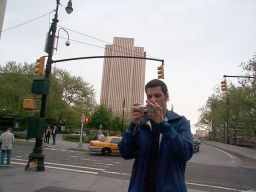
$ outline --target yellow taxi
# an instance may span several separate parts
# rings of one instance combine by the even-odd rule
[[[105,141],[95,140],[90,141],[88,148],[89,151],[93,153],[97,153],[105,155],[114,154],[120,154],[118,146],[118,143],[121,141],[122,137],[116,136],[108,136],[103,140]]]

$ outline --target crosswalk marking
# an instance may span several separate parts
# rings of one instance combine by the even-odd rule
[[[97,175],[100,173],[96,172],[88,171],[73,169],[58,167],[50,166],[46,165],[45,167],[50,169],[54,169],[68,171],[81,173],[92,174]],[[12,164],[22,165],[26,165],[26,163],[16,162],[12,162]]]
[[[48,163],[48,165],[52,165],[66,167],[78,168],[87,169],[100,171],[104,171],[105,169],[90,167],[81,166],[73,165],[64,164],[56,163],[49,162],[45,162],[46,166]],[[13,160],[20,161],[25,161],[25,162],[28,160],[20,159],[13,158]]]

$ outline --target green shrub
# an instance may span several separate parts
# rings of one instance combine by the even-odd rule
[[[20,132],[17,131],[13,132],[15,138],[18,139],[27,139],[27,131],[26,130],[24,131],[18,131]]]
[[[66,134],[64,136],[63,134],[63,139],[67,141],[74,142],[79,142],[80,140],[80,135],[76,135]],[[87,136],[83,136],[83,138],[82,142],[85,143],[89,143],[90,141],[95,139],[95,135],[85,135]]]

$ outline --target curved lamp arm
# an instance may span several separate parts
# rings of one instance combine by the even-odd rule
[[[58,34],[56,37],[57,38],[56,47],[54,48],[57,52],[59,38],[59,34],[61,29],[66,32],[66,33],[68,37],[67,41],[65,42],[66,46],[69,46],[70,44],[69,38],[69,34],[67,30],[65,28],[61,27],[60,29],[59,27]]]

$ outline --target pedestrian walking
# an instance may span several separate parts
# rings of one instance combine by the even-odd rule
[[[119,146],[120,152],[124,159],[135,159],[133,166],[128,192],[185,192],[187,191],[185,183],[185,172],[186,162],[193,156],[193,144],[189,121],[184,117],[177,114],[167,109],[167,102],[169,99],[168,89],[165,83],[157,79],[155,79],[148,82],[145,87],[145,91],[147,96],[147,105],[144,107],[137,103],[133,104],[131,115],[131,122],[128,129],[124,134]]]
[[[5,154],[6,155],[7,161],[7,166],[10,166],[12,151],[12,145],[14,142],[14,134],[10,132],[13,130],[10,128],[9,128],[5,131],[7,132],[2,133],[0,137],[1,149],[1,165],[4,165]]]
[[[55,145],[56,143],[57,127],[56,125],[53,125],[52,134],[53,143],[51,144]]]
[[[48,126],[46,130],[45,137],[46,143],[49,144],[50,137],[51,133],[51,130],[49,126]]]

